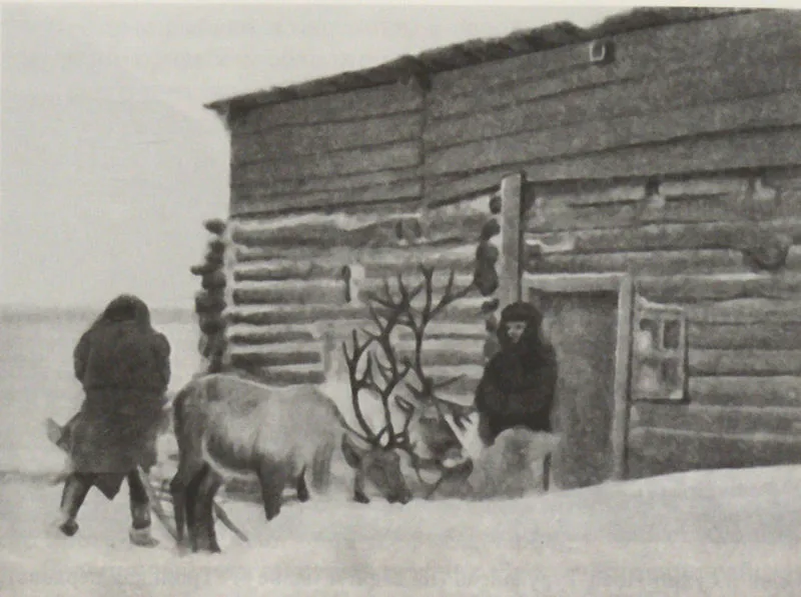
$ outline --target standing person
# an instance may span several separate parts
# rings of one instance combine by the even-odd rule
[[[147,470],[156,463],[156,438],[164,417],[165,394],[170,378],[170,345],[165,336],[152,328],[148,306],[136,296],[121,295],[110,302],[101,315],[81,337],[74,351],[74,370],[85,391],[85,399],[80,410],[67,425],[60,443],[68,452],[71,460],[71,473],[66,478],[60,506],[61,518],[59,529],[67,536],[73,536],[79,528],[75,518],[92,485],[97,487],[110,501],[116,496],[124,479],[128,480],[132,523],[129,536],[132,543],[143,546],[154,546],[158,543],[151,535],[150,503],[137,470],[138,465]]]
[[[552,432],[551,413],[555,397],[557,370],[555,351],[551,345],[543,341],[540,335],[542,315],[534,305],[526,302],[516,302],[503,309],[497,332],[500,349],[488,362],[476,391],[475,403],[479,416],[479,436],[485,445],[492,445],[501,432],[512,427],[523,426],[535,431]]]

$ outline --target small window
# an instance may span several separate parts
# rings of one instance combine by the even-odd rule
[[[653,303],[638,296],[635,303],[632,350],[632,399],[637,400],[682,400],[685,395],[686,365],[686,319],[682,309],[678,306]]]

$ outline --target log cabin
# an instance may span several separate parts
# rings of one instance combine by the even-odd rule
[[[274,383],[323,382],[338,340],[365,321],[365,293],[398,272],[413,279],[419,262],[456,274],[457,284],[475,283],[476,291],[449,308],[431,330],[425,354],[434,377],[462,376],[449,390],[453,401],[469,402],[492,346],[492,331],[502,307],[516,300],[532,301],[545,312],[544,329],[558,351],[561,374],[557,420],[565,438],[553,464],[557,483],[568,487],[696,469],[801,463],[801,11],[672,8],[632,10],[585,29],[562,22],[496,39],[470,41],[401,58],[377,67],[215,101],[207,106],[221,117],[230,135],[230,210],[222,233],[228,246],[223,271],[223,332],[226,357],[233,365],[255,367]]]

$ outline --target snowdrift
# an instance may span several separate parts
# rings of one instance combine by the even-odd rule
[[[413,502],[405,506],[376,501],[366,506],[350,502],[346,493],[334,492],[302,504],[290,501],[277,519],[267,525],[258,504],[227,503],[227,511],[251,535],[250,543],[242,543],[219,526],[222,555],[180,555],[160,527],[154,528],[163,545],[151,551],[127,544],[128,509],[124,492],[114,503],[91,493],[79,519],[81,530],[73,539],[60,538],[48,525],[54,518],[61,488],[8,476],[0,485],[0,594],[62,597],[115,595],[217,597],[221,595],[453,595],[644,596],[795,596],[801,586],[799,535],[801,528],[801,466],[694,472],[509,500]]]

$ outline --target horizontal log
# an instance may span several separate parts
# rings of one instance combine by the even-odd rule
[[[797,435],[765,434],[725,435],[645,428],[639,428],[629,432],[629,473],[634,478],[658,474],[704,469],[738,468],[801,463],[801,441]]]
[[[368,294],[378,294],[378,296],[386,296],[387,288],[393,297],[399,296],[400,289],[398,277],[383,276],[367,278],[360,283],[361,296],[364,301]],[[433,271],[431,279],[431,285],[434,302],[440,299],[450,280],[451,274],[449,268],[438,268]],[[425,291],[423,278],[419,270],[400,275],[400,281],[408,291],[419,286],[422,287],[417,296],[421,299],[425,299]],[[472,284],[473,278],[472,274],[455,274],[453,276],[452,290],[458,292],[466,289]],[[476,296],[477,291],[473,291],[466,296]],[[464,299],[459,299],[460,303]]]
[[[266,367],[315,364],[323,362],[319,347],[311,350],[306,343],[295,347],[282,345],[281,350],[272,350],[268,347],[264,348],[231,346],[230,354],[235,363],[239,365]]]
[[[628,227],[590,229],[553,233],[525,233],[526,244],[536,244],[555,247],[550,252],[595,253],[617,251],[647,251],[670,250],[743,248],[757,236],[782,234],[788,236],[801,245],[801,218],[783,218],[756,222],[732,221],[650,224]]]
[[[455,340],[461,343],[466,342],[483,341],[487,335],[486,325],[484,321],[476,322],[462,323],[450,321],[442,321],[437,318],[428,325],[426,329],[426,336],[427,341],[443,340]],[[409,330],[401,329],[398,335],[399,340],[407,342],[414,338]]]
[[[362,190],[375,187],[384,187],[420,179],[421,175],[418,166],[413,167],[392,169],[360,174],[314,177],[305,176],[290,180],[280,181],[273,181],[269,186],[270,191],[279,196],[295,194],[309,194],[322,191],[343,191]],[[264,185],[262,181],[231,185],[232,193],[245,196],[251,191],[261,189]]]
[[[668,200],[661,204],[644,202],[637,203],[578,206],[570,206],[560,202],[551,202],[534,211],[527,224],[528,230],[535,232],[546,232],[614,228],[633,228],[657,222],[661,225],[676,223],[731,222],[742,223],[745,218],[748,205],[745,194],[739,197],[713,196],[701,196],[683,200]]]
[[[560,126],[470,142],[427,151],[425,167],[426,173],[436,175],[473,169],[494,167],[510,163],[518,163],[598,152],[620,147],[653,143],[702,134],[730,132],[801,124],[801,93],[793,91],[766,96],[761,95],[743,100],[733,100],[687,108],[683,103],[679,109],[637,116],[628,116],[602,121],[594,121],[568,126]]]
[[[233,290],[233,300],[235,304],[292,304],[303,305],[310,304],[343,305],[348,303],[346,292],[346,286],[343,281],[323,280],[316,281],[288,282],[283,281],[275,282],[248,283],[248,286],[240,285]]]
[[[732,406],[774,407],[801,407],[801,377],[793,376],[760,377],[755,376],[707,376],[703,377],[689,377],[688,386],[690,402],[705,405]]]
[[[417,139],[422,133],[423,115],[421,111],[403,114],[337,123],[303,124],[273,128],[267,127],[251,133],[231,135],[231,158],[234,165],[285,158],[291,156],[309,156],[324,152],[343,150]]]
[[[358,263],[364,268],[364,273],[367,278],[377,278],[402,274],[413,274],[419,271],[420,264],[428,265],[438,270],[454,269],[457,273],[472,273],[474,269],[476,246],[471,244],[454,243],[440,246],[420,245],[401,247],[384,247],[364,249],[333,248],[318,256],[312,250],[302,247],[292,247],[282,248],[260,247],[251,248],[236,247],[236,258],[240,263],[257,261],[264,262],[274,261],[282,266],[288,260],[297,260],[302,264],[305,272],[305,264],[313,261],[316,268],[322,268],[327,272],[331,268],[341,268],[346,265],[352,266]]]
[[[746,349],[723,350],[717,349],[689,349],[689,374],[695,376],[712,376],[716,375],[733,376],[756,376],[801,375],[801,350],[768,350]],[[801,336],[796,343],[801,348]],[[800,327],[795,331],[801,331]]]
[[[492,168],[438,176],[430,175],[425,176],[425,200],[441,201],[495,191],[504,176],[521,172],[526,176],[528,189],[546,183],[583,181],[587,183],[615,178],[645,178],[655,176],[698,176],[741,169],[791,167],[801,163],[801,150],[796,142],[801,127],[789,127],[784,129],[742,132],[725,135],[703,135],[666,142],[613,150],[585,156],[558,158],[549,161],[511,163]],[[659,208],[645,210],[633,205],[588,206],[581,210],[581,218],[572,210],[566,210],[557,204],[551,213],[537,211],[548,207],[542,206],[533,212],[535,217],[545,219],[543,226],[528,224],[527,229],[537,231],[624,226],[648,221],[663,222],[738,220],[743,219],[742,207],[733,210],[731,200],[722,200],[717,193],[711,196],[691,196],[692,202],[668,200]]]
[[[244,325],[237,328],[227,330],[228,341],[230,344],[247,345],[286,344],[306,342],[311,342],[315,341],[315,337],[309,330],[305,329],[296,328],[280,330],[275,330],[270,327],[254,327],[250,329],[244,329]]]
[[[233,271],[233,278],[235,282],[254,281],[312,280],[323,279],[340,279],[342,272],[342,266],[335,264],[323,264],[312,261],[278,261],[259,263],[249,263],[237,264]]]
[[[309,384],[314,385],[320,384],[325,381],[325,377],[324,373],[319,365],[308,367],[299,365],[278,367],[272,366],[262,366],[248,362],[248,359],[241,360],[237,357],[232,357],[232,364],[236,367],[242,368],[257,375],[265,384],[280,386],[303,385]]]
[[[523,171],[529,181],[568,179],[648,176],[658,172],[662,174],[697,173],[743,168],[758,168],[794,165],[801,163],[801,146],[797,142],[801,127],[789,127],[775,131],[768,130],[726,135],[697,136],[672,142],[625,148],[582,157],[571,158],[533,165],[525,165]]]
[[[780,300],[756,298],[752,299],[745,298],[725,301],[714,301],[683,305],[684,312],[689,320],[697,323],[738,324],[756,324],[766,322],[796,322],[801,323],[801,303],[797,300]]]
[[[681,430],[704,433],[727,434],[745,434],[764,433],[787,434],[797,433],[801,428],[801,408],[761,407],[734,407],[706,406],[691,404],[651,404],[639,402],[632,405],[630,420],[631,428],[644,427]]]
[[[269,309],[233,307],[226,312],[226,318],[231,323],[239,323],[257,325],[296,324],[304,324],[319,323],[326,320],[359,319],[366,317],[366,308],[359,306],[311,305],[296,306],[274,306]]]
[[[333,122],[414,111],[422,108],[423,102],[422,94],[411,86],[397,85],[383,85],[378,87],[361,89],[354,91],[267,105],[249,111],[244,115],[233,120],[230,125],[233,132],[238,133],[250,132],[264,128],[285,124]]]
[[[750,40],[748,48],[743,47],[723,60],[696,63],[689,68],[676,72],[657,72],[646,78],[625,79],[605,85],[585,87],[562,95],[536,98],[532,101],[515,102],[506,106],[471,112],[451,118],[430,120],[426,127],[424,138],[427,147],[434,149],[458,145],[472,141],[494,138],[593,121],[603,121],[697,107],[702,105],[782,92],[798,88],[801,78],[795,67],[801,54],[801,37],[786,32],[782,43],[766,45],[761,37]],[[771,63],[772,69],[760,68],[766,63]],[[749,72],[749,77],[742,77],[742,72]],[[622,124],[625,130],[632,125]]]
[[[425,186],[424,198],[430,203],[444,202],[462,198],[470,198],[497,193],[503,178],[516,173],[522,170],[522,166],[511,165],[488,170],[471,173],[461,173],[457,175],[431,176],[426,176],[424,180]]]
[[[663,275],[716,273],[723,272],[743,272],[749,269],[743,265],[742,254],[737,251],[710,249],[694,250],[651,251],[585,254],[540,254],[538,250],[529,250],[524,266],[526,271],[532,273],[574,273],[597,272],[628,272],[636,274]]]
[[[476,341],[472,344],[436,341],[425,338],[421,355],[422,366],[427,370],[431,367],[441,366],[484,365],[483,346],[483,341]],[[399,343],[394,347],[399,358],[406,358],[413,360],[415,356],[414,347],[404,343]]]
[[[332,176],[373,172],[396,168],[406,168],[419,165],[421,159],[419,141],[412,141],[372,147],[323,153],[309,157],[289,157],[279,160],[266,160],[261,162],[238,166],[231,170],[231,185],[258,183],[269,185],[276,180],[293,180],[298,178]]]
[[[307,212],[313,209],[331,210],[332,208],[352,205],[376,208],[376,203],[393,202],[414,203],[420,198],[422,189],[420,180],[409,180],[385,185],[341,191],[324,191],[304,193],[275,194],[271,185],[265,182],[245,190],[240,187],[232,188],[231,199],[236,215]]]
[[[483,225],[490,216],[488,206],[474,202],[460,202],[459,204],[415,212],[385,214],[374,211],[370,214],[324,216],[310,217],[305,221],[292,221],[298,218],[273,218],[264,223],[258,222],[242,223],[234,227],[232,235],[234,242],[246,246],[299,247],[313,247],[319,249],[328,249],[336,247],[358,248],[415,244],[437,244],[456,241],[471,237],[477,239]]]
[[[789,273],[782,275],[750,274],[683,275],[661,277],[653,276],[638,278],[635,282],[638,291],[648,299],[658,302],[681,303],[692,303],[752,298],[792,299],[801,294],[801,277],[797,274]]]
[[[753,349],[758,350],[790,350],[801,349],[801,322],[767,322],[756,324],[750,323],[728,324],[713,324],[690,322],[687,330],[689,346],[696,348],[709,348],[735,350]]]
[[[601,68],[589,63],[588,44],[574,44],[499,61],[494,61],[438,74],[435,78],[436,83],[427,98],[434,116],[473,111],[485,106],[524,101],[538,96],[556,94],[572,89],[627,79],[641,78],[653,73],[665,73],[684,70],[690,66],[715,63],[722,56],[733,54],[746,40],[761,39],[769,32],[775,35],[792,33],[796,16],[792,13],[770,13],[764,12],[672,24],[668,27],[652,27],[614,35],[615,59]],[[474,93],[481,88],[481,94]]]

